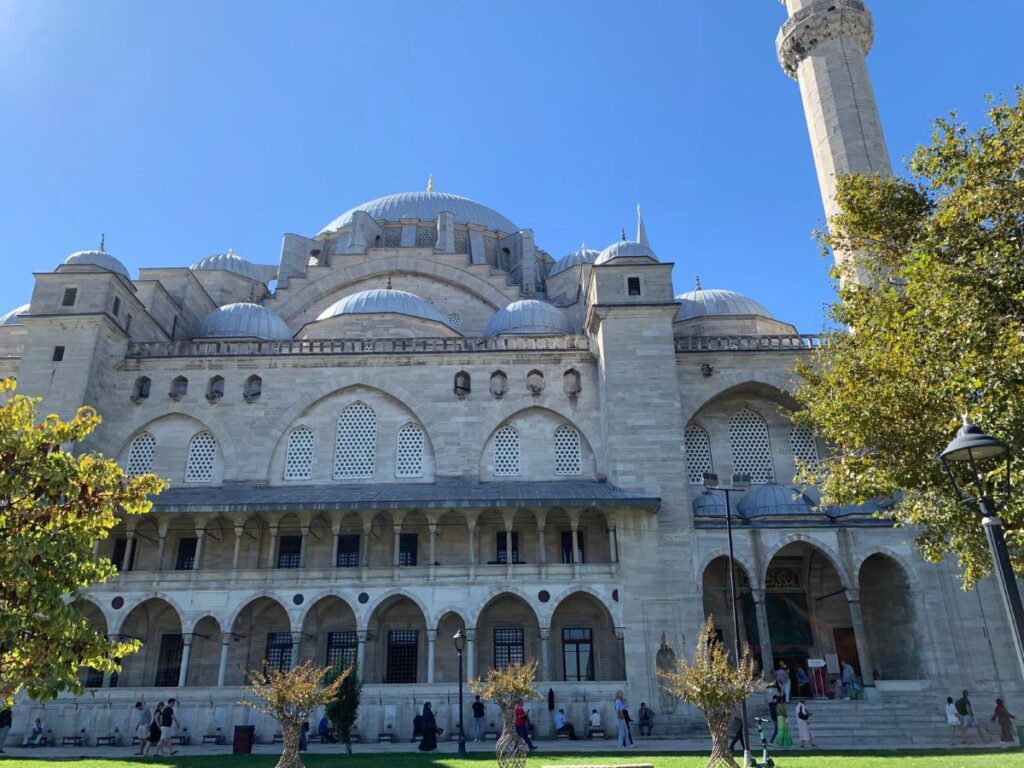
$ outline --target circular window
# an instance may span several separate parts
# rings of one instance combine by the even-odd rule
[[[120,596],[115,596],[112,600],[111,604],[114,609],[121,609],[124,605],[124,598]]]
[[[550,593],[546,590],[540,590],[538,593],[538,597],[539,601],[543,603],[547,603],[550,599]]]
[[[358,595],[357,599],[360,604],[366,604],[369,600],[369,596],[367,592],[362,592]]]
[[[304,594],[295,594],[293,597],[293,603],[296,605],[301,605],[304,601]]]
[[[618,589],[614,589],[612,593],[612,597],[613,601],[618,602],[619,598],[619,593]]]

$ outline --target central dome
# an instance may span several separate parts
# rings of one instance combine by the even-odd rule
[[[441,212],[453,213],[455,223],[461,225],[474,224],[489,230],[500,231],[509,234],[517,232],[519,228],[512,222],[497,212],[472,200],[458,195],[430,191],[391,194],[360,204],[343,213],[324,228],[318,234],[326,234],[348,226],[355,211],[363,211],[375,220],[397,222],[403,219],[413,219],[421,221],[435,221]]]

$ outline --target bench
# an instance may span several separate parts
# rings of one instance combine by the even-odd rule
[[[183,746],[186,746],[190,744],[190,736],[186,733],[185,733],[172,736],[170,740],[172,744],[176,743]]]
[[[587,738],[597,738],[606,739],[607,737],[604,727],[588,727]]]
[[[557,732],[555,735],[556,740],[570,740],[570,736],[568,732]]]
[[[499,737],[499,732],[495,730],[486,730],[483,736],[483,740],[486,741],[493,738],[496,742]]]
[[[104,736],[99,736],[95,737],[95,747],[104,746],[114,746],[118,744],[119,736],[109,735]]]
[[[66,736],[62,737],[62,746],[66,746],[71,745],[80,747],[84,745],[84,738],[80,735],[74,735],[70,736]],[[40,741],[40,745],[42,745],[42,738]]]
[[[223,742],[223,735],[220,733],[216,733],[212,734],[204,734],[202,737],[202,744],[204,745],[210,743],[221,745]]]
[[[283,735],[280,733],[275,733],[272,738],[272,744],[283,743]]]
[[[377,742],[380,743],[385,742],[391,743],[395,743],[394,734],[391,732],[382,732],[378,734]]]

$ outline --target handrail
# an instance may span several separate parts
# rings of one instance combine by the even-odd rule
[[[789,335],[744,335],[679,337],[675,339],[675,352],[686,353],[730,351],[782,352],[805,351],[821,348],[827,344],[828,336],[813,334],[791,334]]]

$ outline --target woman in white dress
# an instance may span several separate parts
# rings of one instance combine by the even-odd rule
[[[805,704],[801,700],[796,707],[796,719],[798,735],[801,749],[805,747],[809,744],[811,748],[816,746],[813,739],[813,735],[810,729],[809,724],[810,713]]]

